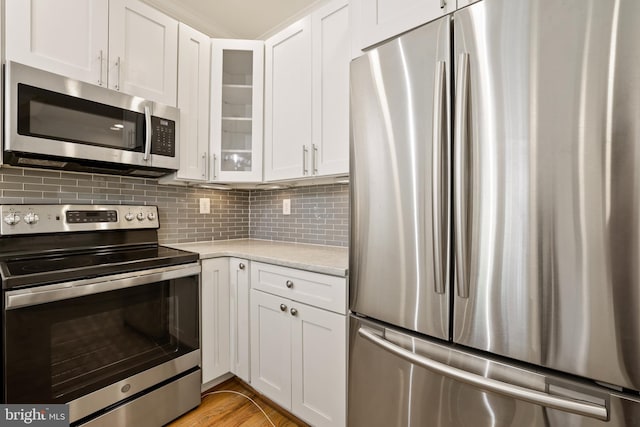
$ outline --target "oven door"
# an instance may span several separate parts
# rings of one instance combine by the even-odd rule
[[[6,151],[46,156],[42,161],[48,160],[53,163],[50,158],[103,162],[155,168],[175,169],[179,167],[177,152],[177,125],[179,118],[179,109],[144,100],[115,91],[75,80],[13,62],[7,64],[7,89]]]
[[[69,403],[71,423],[199,366],[199,264],[183,265],[6,292],[4,300],[4,390],[6,403]]]

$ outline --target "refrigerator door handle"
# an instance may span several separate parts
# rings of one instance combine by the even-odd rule
[[[443,253],[447,250],[442,248],[445,237],[442,227],[444,222],[443,218],[449,217],[446,211],[448,204],[443,198],[448,192],[448,183],[443,182],[446,178],[442,166],[447,164],[447,159],[443,157],[443,148],[448,146],[446,139],[447,119],[446,84],[446,62],[438,61],[436,65],[434,87],[434,97],[432,123],[432,198],[432,225],[435,283],[435,292],[439,294],[445,294],[445,272],[447,267],[443,265],[444,261]]]
[[[454,167],[455,175],[454,201],[456,205],[455,212],[455,242],[457,293],[460,298],[469,298],[469,277],[467,277],[468,257],[467,248],[468,242],[468,218],[467,193],[468,189],[466,180],[472,175],[472,171],[467,171],[467,158],[468,115],[469,73],[469,53],[461,53],[458,58],[456,82],[456,93],[454,141],[455,161]]]
[[[390,342],[364,327],[360,327],[357,332],[361,337],[391,353],[411,363],[443,376],[478,388],[483,390],[500,394],[508,397],[546,407],[601,420],[608,421],[608,410],[606,406],[602,406],[571,398],[554,396],[550,394],[488,378],[459,369],[414,353]]]

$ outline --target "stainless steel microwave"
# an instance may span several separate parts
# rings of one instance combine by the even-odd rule
[[[160,176],[179,169],[179,112],[177,108],[150,101],[13,62],[8,62],[5,68],[5,132],[3,160],[9,164],[28,167],[38,167],[139,176]]]

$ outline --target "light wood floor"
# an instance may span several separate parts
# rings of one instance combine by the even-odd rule
[[[253,399],[266,413],[274,424],[278,427],[309,426],[261,396],[245,383],[234,377],[204,393],[201,405],[170,424],[169,427],[202,427],[206,426],[225,427],[238,427],[242,426],[249,427],[272,427],[259,409],[245,397],[232,393],[219,393],[207,395],[208,392],[227,390],[241,393]]]

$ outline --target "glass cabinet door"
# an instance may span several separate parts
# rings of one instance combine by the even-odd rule
[[[260,182],[262,178],[262,142],[263,42],[257,41],[231,40],[222,39],[212,41],[212,90],[211,150],[213,158],[210,174],[213,181],[228,182]]]

